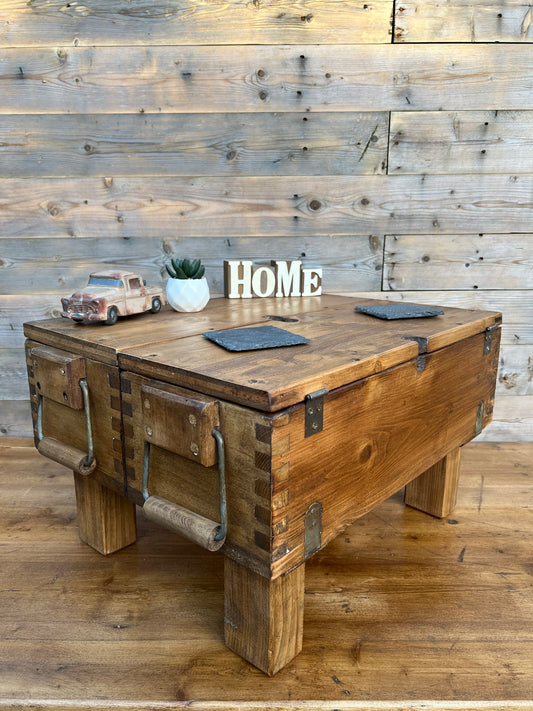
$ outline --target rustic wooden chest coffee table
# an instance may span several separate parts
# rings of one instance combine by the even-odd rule
[[[80,535],[89,544],[106,555],[136,541],[135,505],[143,506],[148,516],[211,549],[225,554],[225,644],[265,672],[273,675],[299,652],[302,642],[305,561],[361,516],[406,485],[405,503],[435,516],[447,516],[455,505],[460,447],[478,434],[491,418],[498,360],[501,314],[448,308],[439,316],[386,321],[355,311],[355,306],[384,303],[326,295],[306,298],[233,300],[214,299],[201,314],[179,314],[169,311],[125,319],[113,327],[77,325],[61,318],[25,324],[27,358],[36,443],[40,452],[74,470]],[[270,325],[310,339],[304,345],[230,353],[201,334],[211,331]]]

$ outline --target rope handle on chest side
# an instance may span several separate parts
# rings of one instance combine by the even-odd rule
[[[225,457],[223,437],[217,429],[212,429],[212,435],[216,440],[219,481],[219,494],[220,524],[159,496],[150,496],[148,488],[151,444],[145,441],[144,450],[143,479],[143,492],[144,502],[143,509],[147,517],[154,522],[183,536],[210,551],[217,551],[224,545],[227,533],[227,508],[225,478]]]

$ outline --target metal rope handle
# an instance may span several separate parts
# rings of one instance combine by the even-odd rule
[[[94,454],[94,449],[88,387],[86,379],[80,379],[79,384],[82,391],[84,406],[86,425],[88,449],[87,453],[61,442],[55,438],[43,436],[43,397],[39,392],[36,429],[37,435],[37,448],[40,453],[84,476],[91,474],[96,469],[96,460]]]
[[[219,495],[220,523],[213,521],[168,500],[157,496],[150,496],[148,488],[151,444],[145,441],[144,450],[142,493],[145,500],[143,510],[149,519],[183,536],[210,551],[217,551],[224,545],[227,533],[227,506],[225,476],[225,454],[223,437],[217,429],[212,429],[212,435],[216,440],[219,481]]]

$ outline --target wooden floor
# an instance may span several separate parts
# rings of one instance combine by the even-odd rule
[[[63,709],[265,709],[533,709],[533,443],[471,444],[464,449],[459,502],[453,517],[441,521],[404,507],[400,493],[361,519],[307,564],[304,642],[303,652],[275,678],[268,678],[225,648],[223,641],[223,557],[210,554],[139,517],[138,543],[106,559],[78,541],[72,475],[34,452],[31,440],[0,441],[0,708]]]

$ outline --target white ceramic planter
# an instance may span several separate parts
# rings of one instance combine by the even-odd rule
[[[167,281],[166,288],[166,295],[167,301],[173,309],[179,312],[195,312],[200,311],[205,308],[210,298],[210,294],[207,279],[203,277],[200,279],[175,279],[171,278]]]

